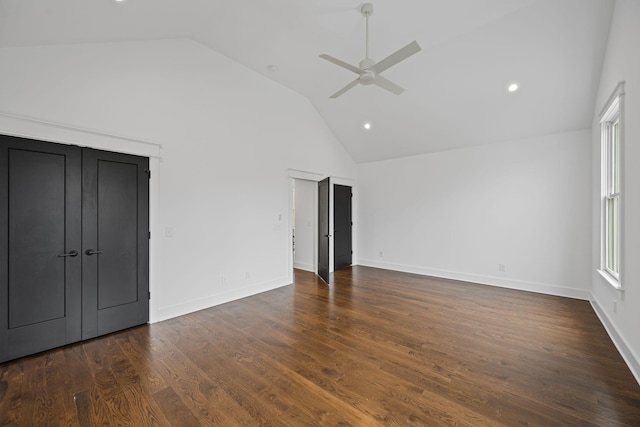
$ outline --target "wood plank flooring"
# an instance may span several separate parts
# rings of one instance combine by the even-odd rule
[[[159,426],[411,426],[640,426],[640,388],[602,327],[588,302],[355,266],[335,272],[333,285],[329,288],[309,273],[296,271],[293,285],[163,322],[140,327],[0,365],[0,425],[39,426],[43,425],[86,426],[102,425]]]

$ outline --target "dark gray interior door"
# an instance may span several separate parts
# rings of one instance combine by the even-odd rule
[[[330,240],[329,227],[329,205],[330,197],[329,178],[326,178],[318,183],[318,270],[318,274],[327,284],[330,283],[329,270],[329,244]]]
[[[0,135],[0,362],[145,323],[148,319],[149,259],[149,202],[148,159],[140,157]]]
[[[334,242],[334,269],[338,269],[352,265],[352,188],[348,186],[334,184],[334,230],[333,234]]]
[[[82,338],[86,339],[148,322],[148,264],[149,242],[148,205],[149,189],[148,172],[149,164],[147,158],[97,150],[85,149],[83,153],[83,215],[82,245],[83,255],[83,299]]]
[[[16,358],[80,340],[81,336],[81,186],[81,152],[78,147],[43,143],[15,137],[0,135],[0,362]]]

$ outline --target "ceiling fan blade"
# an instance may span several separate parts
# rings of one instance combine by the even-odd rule
[[[406,59],[412,55],[420,51],[421,49],[416,40],[407,45],[377,63],[368,69],[373,71],[377,74]]]
[[[385,78],[379,75],[377,75],[373,83],[378,86],[391,92],[397,95],[399,95],[404,92],[404,89],[396,84]]]
[[[325,54],[320,54],[319,57],[335,64],[353,72],[360,75],[364,72],[364,71],[357,67],[351,65],[345,62],[338,59]]]
[[[346,86],[331,96],[329,97],[333,99],[334,99],[341,95],[358,84],[359,83],[359,79],[356,79],[350,83]]]

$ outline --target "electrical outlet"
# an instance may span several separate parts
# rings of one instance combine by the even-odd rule
[[[222,275],[221,278],[221,284],[224,285],[226,284],[227,280],[226,276]]]
[[[498,269],[498,271],[502,272],[506,272],[506,264],[499,264]]]
[[[251,276],[249,272],[245,272],[245,279],[250,279]]]
[[[379,257],[384,257],[384,251],[380,250],[382,251],[379,251]]]

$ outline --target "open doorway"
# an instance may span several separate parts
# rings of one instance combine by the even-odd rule
[[[317,194],[318,186],[317,182],[303,179],[293,179],[292,194],[293,199],[292,208],[292,236],[293,268],[299,269],[316,273],[317,257]]]
[[[354,181],[348,178],[332,177],[304,171],[289,169],[290,192],[289,197],[290,202],[289,253],[289,267],[292,281],[294,268],[320,274],[320,243],[321,235],[329,239],[323,247],[323,280],[329,284],[330,274],[335,270],[334,247],[334,184],[354,190]],[[355,215],[356,205],[349,204],[349,214],[348,224],[351,229],[347,232],[350,236],[348,244],[352,247],[348,252],[349,257],[348,261],[340,260],[340,268],[350,265],[355,256],[355,241],[351,238],[351,234],[356,232],[356,227],[351,220]],[[323,191],[323,198],[327,200],[329,206],[323,206],[322,210],[328,214],[323,216],[323,230],[320,229],[320,186],[329,191]],[[338,223],[338,232],[345,232]],[[349,197],[354,193],[349,192]]]

